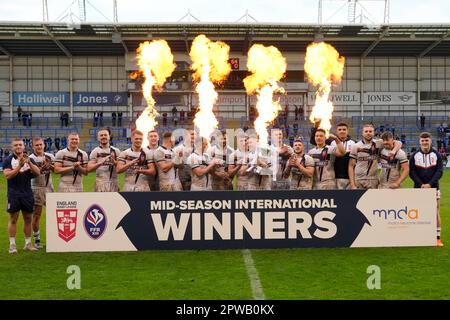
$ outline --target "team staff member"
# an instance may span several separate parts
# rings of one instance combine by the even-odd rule
[[[17,224],[19,212],[22,211],[24,222],[25,245],[24,250],[34,251],[37,250],[31,243],[31,227],[34,202],[33,193],[31,187],[31,180],[40,174],[40,170],[33,162],[24,151],[25,147],[22,138],[16,138],[11,141],[12,154],[5,159],[3,163],[3,172],[7,182],[7,211],[9,214],[8,230],[10,243],[9,253],[17,253],[16,242],[16,238]]]
[[[83,192],[83,181],[82,176],[88,174],[87,168],[88,156],[86,152],[78,148],[79,144],[79,137],[78,133],[71,133],[68,137],[69,143],[68,147],[57,152],[55,160],[54,172],[61,175],[58,192]]]
[[[349,137],[348,129],[348,125],[343,122],[337,124],[336,129],[336,134],[338,138],[342,141],[346,153],[343,157],[339,157],[335,158],[334,168],[337,186],[337,189],[350,189],[350,183],[348,171],[348,166],[350,159],[350,153],[353,147],[357,143]],[[330,145],[332,146],[336,146],[336,142],[332,141]]]
[[[120,154],[120,150],[110,145],[110,135],[108,129],[102,129],[97,132],[97,138],[100,144],[100,145],[93,149],[90,155],[87,167],[88,172],[96,171],[95,192],[119,192],[119,187],[118,176],[116,170],[117,162],[117,158]]]
[[[419,137],[420,148],[410,156],[409,164],[410,170],[410,176],[414,183],[414,188],[436,188],[437,190],[436,194],[437,200],[437,246],[443,246],[441,238],[441,228],[440,205],[440,198],[439,181],[443,174],[443,162],[441,156],[432,146],[432,141],[431,134],[427,132],[422,132]]]
[[[43,139],[39,137],[33,139],[32,147],[34,152],[30,155],[30,159],[37,165],[40,170],[40,175],[32,179],[31,183],[34,199],[34,207],[32,223],[33,233],[35,242],[34,246],[38,249],[43,248],[40,240],[40,220],[42,211],[42,207],[46,205],[46,193],[50,192],[54,192],[54,190],[51,173],[54,171],[54,162],[55,158],[52,154],[43,152],[45,145]]]

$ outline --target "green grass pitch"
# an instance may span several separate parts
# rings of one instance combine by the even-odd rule
[[[0,299],[252,299],[252,291],[241,250],[173,251],[155,251],[120,253],[70,253],[22,252],[24,241],[22,229],[23,221],[19,223],[17,241],[18,255],[8,255],[8,246],[6,200],[6,180],[0,173]],[[441,213],[443,224],[442,236],[445,247],[405,248],[276,249],[266,250],[250,250],[267,299],[450,299],[450,170],[446,170],[441,183],[442,196]],[[371,264],[381,267],[381,290],[369,290],[366,285],[368,268]],[[66,283],[68,276],[67,267],[71,265],[78,265],[81,270],[81,290],[68,290]],[[95,180],[92,174],[85,178],[85,190],[92,191]],[[41,223],[43,238],[45,244],[45,214]],[[410,187],[412,182],[408,180],[404,185]],[[57,186],[57,176],[53,179]]]

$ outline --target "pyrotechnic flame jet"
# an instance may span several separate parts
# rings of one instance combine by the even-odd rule
[[[162,91],[166,79],[171,76],[176,67],[173,56],[167,42],[164,40],[154,40],[150,42],[146,41],[140,44],[137,50],[137,63],[139,68],[138,72],[131,74],[132,79],[140,75],[144,76],[145,80],[142,86],[142,91],[148,105],[136,121],[136,128],[144,133],[142,146],[148,146],[147,136],[148,132],[155,129],[157,123],[156,118],[158,114],[155,108],[155,101],[152,95],[152,90]]]
[[[319,127],[326,131],[326,136],[328,137],[331,126],[332,115],[334,108],[330,98],[330,94],[333,83],[337,84],[341,81],[343,73],[345,61],[345,58],[340,56],[336,49],[332,46],[324,42],[310,44],[307,48],[304,67],[308,80],[313,86],[317,86],[318,88],[315,95],[315,102],[310,117],[310,121],[314,123],[320,121]]]

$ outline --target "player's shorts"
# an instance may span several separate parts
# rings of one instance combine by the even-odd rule
[[[314,183],[313,188],[315,190],[333,190],[337,188],[335,180],[324,180],[326,181],[316,182]]]
[[[71,185],[61,184],[60,182],[58,192],[68,193],[79,192],[83,192],[83,186],[82,184],[76,185],[69,184]]]
[[[236,190],[241,191],[243,191],[248,190],[248,186],[249,184],[247,179],[243,179],[238,177],[237,179],[236,186]]]
[[[378,188],[379,189],[390,189],[390,184],[388,183],[382,182],[384,183],[379,183]]]
[[[271,189],[274,190],[289,190],[290,188],[290,181],[286,179],[284,179],[282,180],[272,181],[271,184]]]
[[[46,193],[48,192],[52,192],[54,191],[49,188],[41,187],[35,187],[37,188],[32,188],[34,200],[34,205],[37,206],[45,206],[46,204]]]
[[[378,187],[379,181],[376,179],[368,179],[364,180],[356,180],[356,185],[357,189],[378,189]]]
[[[271,190],[272,183],[272,176],[260,176],[254,177],[251,179],[249,179],[248,188],[248,190]]]
[[[302,183],[298,184],[298,182],[294,181],[292,181],[290,185],[290,190],[312,190],[312,183],[307,183],[309,184]]]
[[[149,184],[141,185],[132,185],[124,184],[124,192],[146,192],[151,191],[149,186],[147,185]]]
[[[220,180],[213,180],[212,183],[212,190],[220,190],[224,191],[229,190],[233,190],[233,187],[231,181],[227,180],[228,181]]]
[[[183,168],[183,169],[178,171],[179,177],[179,179],[182,185],[183,189],[183,190],[187,191],[190,190],[191,182],[191,180],[190,169],[187,169]]]
[[[29,194],[23,194],[15,195],[9,194],[7,197],[7,212],[11,214],[16,213],[20,211],[27,213],[33,213],[34,209],[34,201],[33,194],[31,193]]]
[[[211,186],[205,188],[203,187],[199,187],[193,184],[191,184],[191,189],[189,190],[194,191],[210,191],[212,190]]]
[[[159,181],[159,177],[157,176],[151,175],[153,176],[148,176],[149,185],[149,189],[152,191],[160,191]]]
[[[337,189],[342,190],[346,190],[350,189],[350,180],[348,179],[341,179],[337,178],[336,181]]]
[[[175,181],[174,183],[170,184],[161,184],[160,182],[160,191],[182,191],[183,189],[180,181]]]
[[[96,180],[95,187],[95,192],[119,192],[119,186],[118,181],[104,181]]]

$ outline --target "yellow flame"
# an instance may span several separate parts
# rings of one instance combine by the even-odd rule
[[[192,62],[191,68],[194,72],[193,79],[197,84],[195,89],[199,97],[199,111],[195,114],[194,124],[199,130],[199,135],[209,140],[212,133],[218,126],[218,122],[213,112],[213,107],[218,97],[214,84],[217,84],[225,80],[231,71],[231,67],[228,62],[230,47],[223,42],[219,41],[213,42],[204,35],[199,35],[194,40],[191,48],[190,55]]]
[[[176,67],[173,56],[167,42],[164,40],[154,40],[150,42],[146,41],[140,44],[137,50],[137,63],[139,68],[139,72],[146,78],[142,86],[142,91],[148,105],[136,121],[136,128],[144,133],[144,137],[143,142],[143,146],[147,146],[148,142],[147,137],[148,132],[155,129],[157,123],[156,118],[159,114],[154,107],[155,105],[155,101],[152,95],[152,91],[154,87],[157,91],[162,91],[166,79],[171,76]],[[132,74],[131,77],[136,77],[136,74]]]
[[[328,136],[331,126],[332,113],[334,108],[329,96],[331,91],[331,87],[333,83],[340,83],[344,70],[345,58],[339,56],[339,54],[335,48],[329,44],[323,42],[310,44],[307,48],[304,69],[311,84],[318,87],[315,97],[315,104],[309,119],[314,123],[316,120],[320,120],[320,125],[318,126],[326,131],[326,136]]]
[[[251,95],[256,93],[257,97],[257,101],[256,108],[258,112],[258,116],[254,123],[255,129],[259,137],[259,143],[265,146],[268,142],[268,136],[267,127],[276,117],[281,109],[279,99],[274,101],[273,96],[276,92],[284,93],[284,89],[278,86],[277,82],[282,78],[286,71],[286,61],[279,50],[273,46],[266,47],[260,44],[255,44],[250,49],[248,53],[248,58],[247,65],[248,69],[252,74],[244,79],[244,83],[247,93]]]

